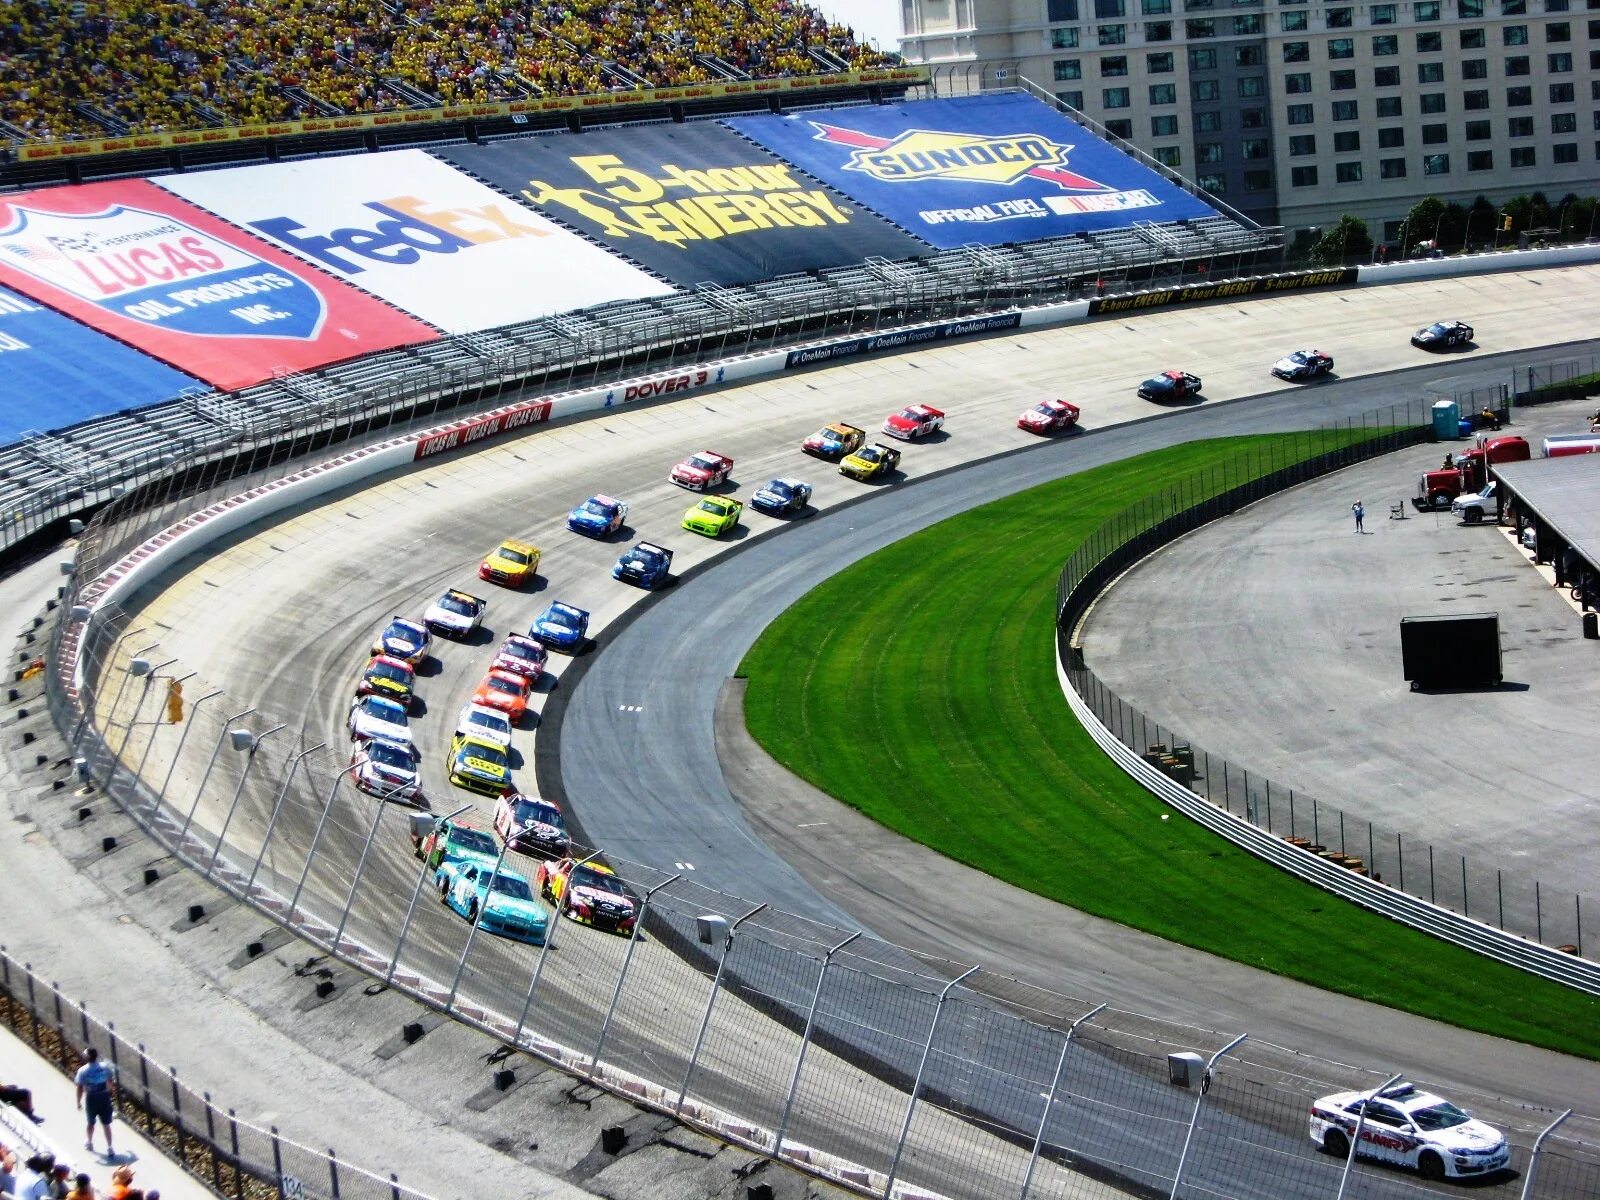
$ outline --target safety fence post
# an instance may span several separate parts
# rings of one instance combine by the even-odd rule
[[[681,872],[648,889],[643,896],[630,933],[630,939],[597,1040],[590,1062],[590,1074],[597,1070],[626,978],[628,974],[652,898],[658,892],[681,878]]]
[[[1177,1200],[1182,1178],[1205,1097],[1209,1089],[1212,1070],[1216,1062],[1248,1037],[1248,1033],[1240,1035],[1212,1055],[1206,1063],[1200,1087],[1181,1151],[1169,1200]]]
[[[593,850],[582,859],[574,863],[568,877],[569,883],[563,888],[555,906],[554,918],[551,922],[532,975],[512,1041],[512,1046],[519,1046],[528,1014],[550,950],[555,939],[557,929],[569,903],[572,890],[570,880],[577,870],[598,857],[602,851]]]
[[[253,706],[227,718],[215,744],[206,768],[196,789],[193,803],[178,835],[174,849],[181,856],[183,844],[203,798],[205,787],[223,744],[227,739],[233,723],[256,711]],[[172,771],[169,767],[169,779]]]
[[[256,753],[266,738],[288,727],[281,723],[268,729],[251,740],[246,751],[247,758],[216,841],[212,856],[202,875],[210,877],[218,865],[227,834],[242,797],[242,793],[256,759]]]
[[[1050,1087],[1046,1095],[1039,1124],[1033,1144],[1029,1162],[1021,1189],[1019,1200],[1026,1200],[1035,1171],[1047,1125],[1063,1075],[1068,1053],[1072,1039],[1079,1026],[1091,1019],[1107,1007],[1107,1003],[1102,1003],[1073,1021],[1066,1031]]]
[[[1540,1155],[1545,1141],[1550,1134],[1570,1116],[1573,1110],[1568,1108],[1539,1133],[1531,1150],[1529,1163],[1524,1176],[1523,1186],[1520,1193],[1520,1200],[1530,1200]]]
[[[1365,1125],[1366,1113],[1366,1103],[1399,1080],[1402,1076],[1397,1073],[1376,1089],[1368,1093],[1357,1116],[1355,1128],[1350,1140],[1335,1200],[1344,1200]]]
[[[821,964],[787,1092],[784,1106],[777,1131],[773,1153],[775,1157],[780,1156],[783,1142],[796,1097],[804,1062],[811,1040],[816,1015],[827,973],[834,956],[862,935],[861,931],[856,931],[827,951]]]
[[[244,888],[244,896],[249,899],[259,870],[263,862],[280,813],[289,789],[303,759],[325,748],[326,742],[320,742],[293,758],[289,769],[275,799],[263,837],[260,849]]]
[[[933,1016],[910,1093],[900,1133],[884,1190],[886,1200],[892,1197],[902,1158],[912,1124],[918,1095],[935,1039],[944,1004],[953,989],[981,968],[974,966],[946,984],[937,997]]]
[[[674,1108],[675,1113],[681,1113],[689,1086],[707,1035],[715,1003],[719,994],[727,960],[736,934],[741,925],[767,908],[767,904],[763,903],[745,913],[728,926],[723,938],[716,971],[697,1035]]]
[[[484,884],[484,903],[474,903],[475,909],[468,933],[444,1007],[448,1012],[453,1008],[465,967],[478,930],[488,906],[488,902],[492,895],[495,881],[498,877],[513,839],[508,836],[503,840],[500,850],[488,879]],[[469,866],[462,869],[474,869]],[[545,935],[548,939],[548,928]]]
[[[430,870],[430,864],[426,853],[419,852],[418,856],[423,862],[402,922],[401,928],[395,948],[390,957],[390,964],[384,980],[385,985],[391,985],[399,963],[418,902]],[[450,821],[470,810],[473,806],[469,804],[462,806],[443,817],[437,819],[440,824]]]

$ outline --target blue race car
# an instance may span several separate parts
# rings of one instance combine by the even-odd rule
[[[574,532],[597,538],[603,538],[620,530],[625,522],[628,512],[628,505],[624,502],[605,495],[596,495],[568,513],[567,528]]]
[[[546,937],[548,916],[525,877],[502,866],[497,872],[493,863],[465,862],[448,862],[437,871],[435,881],[441,902],[486,932],[535,945],[542,945]]]
[[[535,620],[529,630],[529,637],[551,648],[569,650],[575,650],[583,644],[589,623],[589,612],[556,600]]]
[[[771,480],[752,495],[751,502],[753,507],[770,515],[787,516],[804,512],[810,500],[813,490],[810,484],[799,480],[778,478]]]
[[[669,577],[673,554],[671,550],[654,544],[642,542],[622,554],[613,570],[613,578],[623,581],[636,584],[647,589],[653,589],[666,583]]]

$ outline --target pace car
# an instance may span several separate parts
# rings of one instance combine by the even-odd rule
[[[435,882],[442,903],[486,932],[535,945],[543,945],[548,927],[548,914],[535,897],[526,877],[503,866],[473,862],[456,862],[443,865],[436,873]]]
[[[606,495],[596,495],[570,511],[567,518],[567,528],[574,532],[593,537],[602,538],[618,532],[625,523],[629,509],[627,503]]]
[[[813,490],[810,484],[799,480],[778,478],[772,480],[756,491],[751,498],[751,505],[758,510],[773,515],[792,515],[804,512],[810,500]]]
[[[720,485],[727,480],[733,464],[732,459],[715,452],[704,451],[693,455],[673,467],[669,475],[670,482],[691,490],[706,490]]]
[[[666,583],[669,579],[673,553],[670,549],[651,543],[641,542],[622,554],[612,571],[613,578],[649,589],[654,589]]]
[[[1139,397],[1146,400],[1172,402],[1179,401],[1198,394],[1201,389],[1201,378],[1189,373],[1176,370],[1168,370],[1143,382],[1136,391]]]
[[[882,426],[882,433],[904,440],[918,440],[929,436],[942,429],[945,415],[942,411],[925,404],[912,404],[888,416]]]
[[[544,646],[532,639],[518,634],[509,634],[500,647],[491,665],[491,669],[506,671],[523,676],[532,683],[537,682],[542,676],[546,668],[548,656]]]
[[[568,856],[555,861],[541,863],[535,878],[541,894],[572,920],[626,935],[632,934],[637,913],[635,902],[609,867],[593,862],[578,865]],[[570,890],[571,894],[564,906],[561,898]]]
[[[503,747],[510,747],[514,731],[512,718],[498,708],[472,702],[463,706],[458,716],[455,728],[455,735],[471,735],[481,737]]]
[[[358,682],[356,692],[358,696],[381,695],[409,706],[413,697],[414,669],[404,660],[385,655],[374,655],[367,664]]]
[[[493,864],[498,856],[499,848],[493,836],[485,830],[474,828],[455,819],[414,816],[411,839],[415,856],[423,860],[430,869],[436,870],[445,863],[472,860]]]
[[[530,680],[521,674],[502,670],[490,669],[473,694],[473,704],[502,712],[514,724],[521,721],[526,712],[528,698],[530,690]]]
[[[575,650],[583,645],[589,621],[589,612],[570,605],[557,601],[551,603],[543,613],[535,619],[530,627],[528,637],[548,647],[559,649]]]
[[[420,755],[413,743],[374,738],[356,746],[351,759],[353,781],[359,790],[388,799],[412,801],[420,795],[421,787],[418,767]]]
[[[830,461],[837,461],[861,448],[865,443],[866,435],[863,430],[845,423],[835,423],[826,426],[804,440],[801,447],[805,452]]]
[[[1079,407],[1061,399],[1042,401],[1022,413],[1017,420],[1018,429],[1041,434],[1076,427],[1080,414]]]
[[[1509,1147],[1502,1132],[1473,1118],[1451,1103],[1408,1082],[1400,1082],[1375,1092],[1344,1091],[1315,1100],[1309,1112],[1309,1137],[1332,1157],[1347,1158],[1361,1111],[1366,1108],[1357,1155],[1416,1169],[1423,1177],[1431,1180],[1481,1176],[1502,1170],[1509,1165]]]
[[[888,476],[896,470],[900,461],[900,451],[877,443],[863,447],[842,459],[839,469],[840,474],[862,481]]]
[[[507,538],[479,564],[478,578],[512,588],[520,588],[532,579],[537,571],[542,552],[531,544]]]
[[[686,511],[681,524],[684,529],[714,538],[734,529],[739,523],[743,508],[742,502],[724,497],[708,497],[701,500]]]
[[[475,733],[464,733],[453,736],[450,751],[449,781],[455,786],[484,795],[497,796],[511,789],[511,768],[507,749]]]
[[[1305,381],[1328,374],[1334,366],[1333,357],[1318,350],[1297,350],[1275,362],[1271,369],[1271,375],[1287,381]]]
[[[431,636],[425,626],[418,622],[395,616],[373,642],[370,653],[374,656],[385,655],[398,659],[414,667],[428,654],[431,644]]]
[[[1427,349],[1439,349],[1468,344],[1474,340],[1474,329],[1461,321],[1452,319],[1436,322],[1417,331],[1411,338],[1411,345]]]
[[[378,738],[409,744],[413,741],[409,726],[407,707],[387,697],[371,695],[357,698],[350,708],[347,725],[351,739],[359,741]]]
[[[425,611],[423,622],[427,629],[435,634],[456,638],[467,637],[480,626],[486,606],[486,600],[457,589],[449,589],[432,605]]]
[[[554,858],[564,857],[568,853],[570,843],[560,808],[548,800],[516,794],[501,796],[496,805],[494,827],[512,850]]]

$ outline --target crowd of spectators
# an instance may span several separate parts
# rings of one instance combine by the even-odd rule
[[[43,140],[281,120],[328,111],[369,112],[445,102],[582,94],[644,86],[669,86],[743,75],[759,78],[823,73],[833,61],[859,69],[894,62],[800,0],[275,0],[271,5],[232,0],[0,0],[0,138]]]

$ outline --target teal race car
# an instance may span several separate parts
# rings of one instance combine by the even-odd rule
[[[494,862],[498,855],[499,847],[493,835],[486,830],[467,826],[457,821],[416,814],[412,816],[411,839],[415,856],[436,871],[446,863],[472,860]]]
[[[545,941],[548,922],[547,910],[534,895],[528,880],[523,876],[502,866],[497,871],[494,862],[461,861],[445,863],[436,873],[435,882],[442,903],[486,932],[535,945],[542,945]]]
[[[743,508],[742,502],[724,497],[706,497],[695,504],[686,512],[682,522],[682,528],[708,537],[717,538],[738,526]]]

